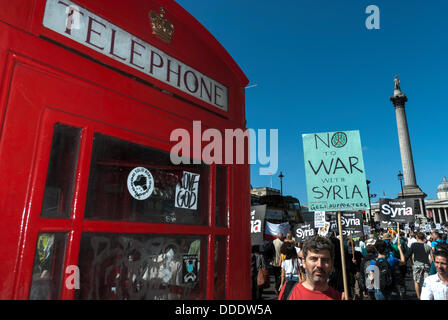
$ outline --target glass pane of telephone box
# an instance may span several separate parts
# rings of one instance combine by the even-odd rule
[[[226,282],[227,260],[227,236],[216,236],[215,241],[215,252],[214,259],[215,257],[214,268],[214,299],[219,300],[224,300],[226,297],[225,293],[226,291]]]
[[[81,247],[79,256],[80,278],[80,290],[76,291],[75,299],[90,300],[191,300],[204,299],[206,290],[206,260],[207,236],[171,235],[124,234],[84,233],[81,240]]]
[[[114,220],[144,222],[204,225],[208,223],[208,205],[209,169],[208,165],[184,164],[175,165],[171,161],[169,153],[97,133],[94,137],[90,174],[86,205],[85,218],[99,220]]]
[[[41,216],[45,218],[69,218],[71,214],[71,208],[74,188],[77,163],[79,149],[81,129],[58,123],[54,125],[54,130],[49,161],[44,194],[42,207]]]
[[[216,181],[215,212],[216,216],[215,218],[216,222],[216,226],[221,227],[227,227],[228,223],[227,210],[227,167],[216,165]]]
[[[32,282],[29,297],[30,300],[52,300],[59,299],[60,296],[63,272],[63,266],[65,254],[66,240],[67,236],[66,233],[40,233],[38,237],[34,262],[32,277]]]

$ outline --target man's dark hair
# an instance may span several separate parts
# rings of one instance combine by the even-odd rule
[[[307,256],[309,251],[315,252],[317,253],[324,250],[329,250],[332,261],[334,261],[334,255],[335,255],[333,243],[328,239],[327,238],[316,235],[316,236],[310,238],[305,241],[303,245],[303,256],[305,260]]]
[[[419,232],[416,233],[416,238],[420,240],[426,240],[426,238],[424,234],[425,233]]]
[[[281,247],[280,249],[280,253],[284,254],[286,256],[285,259],[287,260],[295,258],[297,258],[297,252],[293,244],[289,242],[284,242]]]
[[[366,252],[372,254],[376,254],[376,250],[375,246],[370,244],[371,245],[367,245],[366,248]]]
[[[438,244],[436,252],[435,251],[434,256],[441,256],[448,260],[448,245],[443,243],[439,243],[441,244]]]
[[[377,240],[375,244],[375,247],[378,253],[384,255],[386,254],[387,249],[387,245],[385,241],[383,240]]]

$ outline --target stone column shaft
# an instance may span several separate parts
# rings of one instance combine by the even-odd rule
[[[416,180],[411,146],[407,121],[404,105],[402,106],[396,106],[395,110],[396,112],[396,117],[398,133],[400,149],[402,165],[404,181],[404,186],[411,186],[415,187],[417,185]]]
[[[427,195],[421,190],[417,184],[412,151],[408,126],[405,108],[405,105],[408,100],[405,94],[402,93],[400,88],[398,76],[396,76],[395,79],[394,96],[389,99],[393,104],[395,109],[399,142],[400,147],[400,151],[404,181],[403,191],[399,193],[398,197],[411,198],[415,199],[419,201],[419,213],[415,215],[420,218],[424,218],[426,213],[424,199]]]

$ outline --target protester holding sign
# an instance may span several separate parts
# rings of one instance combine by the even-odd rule
[[[360,288],[364,298],[368,298],[370,300],[375,300],[375,287],[374,289],[375,273],[374,275],[375,270],[369,262],[374,261],[377,257],[377,252],[375,246],[372,244],[368,244],[366,248],[366,255],[362,259],[360,267]]]
[[[344,251],[343,238],[357,231],[350,229],[356,226],[360,228],[358,236],[362,235],[362,214],[360,219],[353,213],[348,213],[349,217],[342,215],[342,211],[366,210],[370,208],[369,196],[366,181],[360,136],[358,131],[338,131],[302,135],[309,210],[317,212],[327,211],[333,211],[337,213],[337,224],[339,236],[339,242],[342,280],[345,294],[349,295],[346,274],[346,266],[347,262]],[[320,234],[326,233],[328,228],[332,232],[331,228],[325,227],[324,215],[320,213],[314,217],[321,230]],[[333,280],[339,282],[339,269],[336,276]]]
[[[333,270],[334,258],[334,247],[330,240],[326,238],[318,236],[315,236],[305,241],[303,248],[304,266],[306,273],[306,280],[301,283],[297,283],[292,290],[288,299],[289,300],[343,300],[343,294],[330,287],[328,284],[328,277]],[[283,295],[284,288],[283,287],[280,296]]]
[[[383,240],[379,240],[374,244],[378,254],[378,258],[375,260],[374,265],[378,268],[379,276],[379,283],[375,291],[375,296],[376,300],[390,300],[391,296],[393,290],[396,285],[395,272],[399,265],[405,264],[405,257],[401,248],[401,243],[398,244],[398,248],[400,252],[400,260],[399,260],[392,256],[387,257],[387,243]]]
[[[407,251],[407,247],[403,239],[399,238],[397,231],[389,228],[388,232],[384,233],[382,239],[386,245],[386,256],[392,268],[393,276],[392,274],[393,282],[393,291],[399,294],[400,299],[404,299],[406,293],[405,280],[405,275],[402,274],[402,268],[403,268],[406,267],[406,264],[399,264],[398,261],[401,260],[401,251],[404,255]],[[407,272],[407,269],[405,268],[405,273]]]

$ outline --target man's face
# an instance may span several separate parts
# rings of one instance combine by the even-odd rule
[[[441,256],[436,256],[435,259],[434,263],[438,273],[444,275],[445,277],[448,276],[448,262],[446,258]]]
[[[318,252],[309,251],[305,260],[305,266],[304,264],[305,269],[308,279],[314,283],[326,283],[328,278],[330,274],[333,270],[333,262],[331,258],[330,252],[327,250],[322,250]]]

